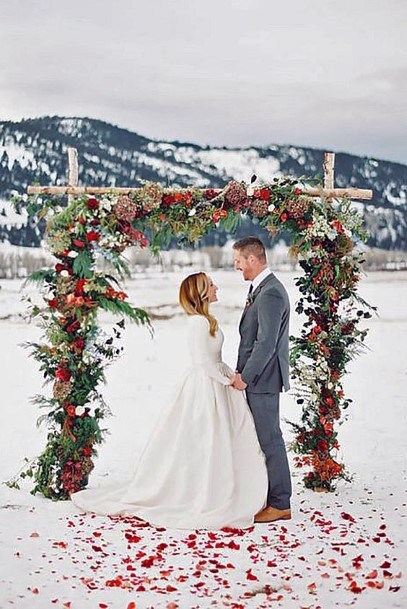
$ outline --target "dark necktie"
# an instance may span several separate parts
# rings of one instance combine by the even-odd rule
[[[252,298],[251,298],[253,290],[253,284],[251,284],[247,295],[246,302],[246,306],[249,306],[252,302]]]

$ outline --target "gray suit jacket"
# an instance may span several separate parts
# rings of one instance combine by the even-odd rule
[[[281,282],[271,272],[260,284],[251,295],[252,303],[246,306],[241,319],[239,329],[241,339],[238,354],[237,370],[241,375],[244,382],[248,385],[247,391],[254,393],[277,393],[281,391],[283,386],[286,391],[290,388],[289,381],[289,324],[290,306],[287,292]]]

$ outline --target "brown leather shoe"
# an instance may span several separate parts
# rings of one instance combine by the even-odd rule
[[[264,523],[273,522],[279,520],[287,520],[291,519],[291,510],[289,509],[280,510],[271,506],[268,506],[261,511],[255,516],[254,521],[256,523]]]

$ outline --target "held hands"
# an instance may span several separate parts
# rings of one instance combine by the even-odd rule
[[[232,377],[230,385],[231,386],[238,390],[242,391],[246,389],[247,385],[242,379],[240,374],[238,373],[237,373]]]

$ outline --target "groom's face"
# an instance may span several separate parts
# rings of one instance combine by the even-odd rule
[[[255,275],[253,266],[252,261],[253,256],[249,255],[248,257],[243,256],[242,252],[238,250],[234,250],[234,268],[241,271],[244,279],[248,281],[251,281]]]

